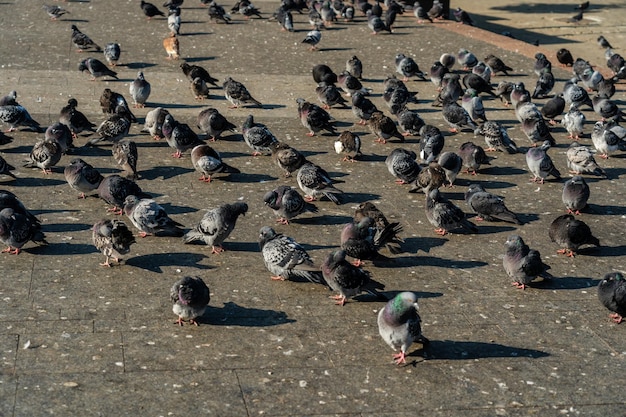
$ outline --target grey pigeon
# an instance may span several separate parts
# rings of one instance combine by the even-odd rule
[[[577,80],[575,78],[566,82],[563,89],[563,98],[565,99],[566,105],[573,105],[579,108],[584,104],[592,108],[593,108],[592,102],[587,92],[584,88],[581,87],[576,84]]]
[[[551,267],[543,263],[539,251],[529,248],[519,235],[510,235],[505,242],[505,253],[503,259],[503,266],[508,276],[514,280],[512,283],[515,287],[523,290],[536,278],[540,276],[544,279],[551,279],[553,276],[546,271]]]
[[[467,168],[466,172],[476,176],[477,170],[484,164],[490,165],[490,162],[483,148],[477,145],[472,142],[466,142],[460,145],[458,154],[462,158],[463,162],[463,166]]]
[[[443,104],[442,114],[443,118],[450,127],[449,131],[453,133],[459,133],[463,128],[467,127],[473,130],[477,129],[477,127],[466,110],[454,101],[448,101]]]
[[[345,251],[347,255],[355,259],[354,266],[360,266],[363,260],[373,260],[388,259],[378,252],[379,250],[389,244],[394,245],[398,242],[397,235],[402,232],[402,227],[398,222],[390,223],[380,229],[371,217],[363,217],[358,221],[352,222],[345,225],[342,230],[340,238],[341,249]],[[398,253],[402,250],[398,249],[392,253]]]
[[[132,195],[139,197],[143,197],[150,198],[147,194],[143,193],[140,187],[133,181],[115,174],[103,178],[98,188],[98,196],[113,207],[107,210],[119,215],[123,214],[122,206],[123,207],[127,196]]]
[[[0,175],[6,175],[10,176],[14,178],[18,178],[10,171],[15,170],[15,167],[11,165],[1,156],[0,157]]]
[[[369,90],[363,86],[361,82],[353,75],[346,71],[342,71],[337,77],[337,81],[341,89],[349,96],[351,96],[358,92],[360,92],[365,95],[369,95]]]
[[[47,140],[43,139],[36,142],[31,151],[29,157],[29,161],[23,166],[30,167],[39,167],[45,175],[52,173],[52,169],[60,160],[62,156],[62,149],[58,142],[51,140]]]
[[[165,14],[157,8],[154,4],[141,0],[140,5],[141,8],[144,14],[147,18],[150,21],[152,17],[159,16],[165,16]]]
[[[42,7],[46,12],[51,19],[52,20],[57,20],[57,19],[65,14],[70,14],[70,12],[57,5],[45,5],[45,3]]]
[[[387,139],[394,137],[400,139],[400,142],[405,142],[404,136],[399,132],[395,123],[391,118],[383,114],[383,112],[375,111],[367,122],[367,124],[370,130],[376,137],[375,142],[386,144]]]
[[[199,241],[211,246],[211,253],[218,254],[224,251],[222,244],[230,235],[236,225],[237,220],[240,215],[245,215],[248,210],[248,205],[244,202],[236,202],[231,204],[224,204],[206,211],[199,223],[183,236],[183,242],[188,243]]]
[[[318,46],[317,46],[321,40],[322,36],[322,34],[318,25],[316,25],[311,31],[307,32],[306,36],[305,37],[301,42],[310,45],[308,50],[313,51],[318,50]]]
[[[296,179],[300,188],[305,194],[305,199],[309,202],[313,201],[320,197],[324,196],[339,206],[340,202],[336,194],[340,194],[344,192],[334,187],[332,179],[329,176],[327,172],[320,167],[310,162],[307,162],[302,165],[298,171]]]
[[[592,130],[591,137],[593,144],[597,151],[600,158],[607,159],[609,158],[609,154],[618,150],[626,150],[626,142],[610,129],[617,124],[613,121],[597,121]]]
[[[252,97],[246,87],[241,83],[232,79],[231,77],[227,77],[224,82],[223,85],[224,94],[227,100],[233,105],[228,108],[237,108],[246,104],[251,103],[259,107],[263,106],[261,102]]]
[[[323,82],[319,83],[315,90],[319,101],[323,104],[323,108],[327,110],[331,108],[334,105],[340,105],[345,108],[347,107],[347,100],[342,96],[340,91],[334,84],[330,84]]]
[[[122,256],[130,252],[130,246],[136,242],[132,233],[123,221],[114,219],[102,219],[94,224],[92,228],[92,240],[94,245],[105,257],[105,262],[99,265],[111,267],[110,259],[113,259],[117,264],[122,258]]]
[[[175,158],[180,158],[185,151],[193,148],[198,145],[203,144],[196,133],[187,124],[176,121],[172,115],[168,113],[165,117],[162,127],[162,131],[167,142],[170,147],[177,151],[171,155]]]
[[[441,166],[445,173],[446,179],[448,182],[448,186],[452,187],[453,186],[458,174],[461,170],[463,165],[463,161],[461,157],[456,153],[447,151],[440,154],[438,160],[439,165]]]
[[[532,148],[534,147],[529,148],[526,154],[526,160],[528,168],[534,176],[530,181],[543,184],[545,179],[549,176],[553,176],[559,180],[561,177],[560,173],[553,163],[551,158],[547,155],[547,151],[550,147],[550,143],[546,140],[540,147]]]
[[[522,120],[522,130],[534,147],[541,143],[548,142],[552,146],[556,145],[556,141],[551,134],[549,129],[540,113],[532,117]]]
[[[435,126],[427,124],[420,128],[419,133],[421,137],[420,142],[420,159],[426,163],[428,163],[437,160],[445,144],[445,139],[441,131]]]
[[[418,112],[414,110],[410,110],[404,107],[395,114],[397,118],[399,127],[403,130],[402,135],[405,136],[413,135],[415,136],[419,135],[422,127],[425,126],[425,122],[418,113]]]
[[[66,154],[75,149],[73,142],[73,137],[71,132],[68,126],[59,122],[55,122],[46,129],[44,136],[44,140],[54,141],[58,143],[61,148],[61,153]]]
[[[561,248],[556,253],[563,254],[569,257],[574,257],[581,246],[586,245],[600,246],[599,240],[592,233],[588,225],[582,221],[576,219],[572,214],[565,214],[556,218],[550,225],[548,232],[551,241],[557,243]]]
[[[434,23],[433,22],[432,18],[428,15],[427,11],[423,8],[419,2],[415,2],[413,6],[414,16],[418,19],[418,23],[422,23],[426,21],[427,20],[432,23]]]
[[[498,85],[494,91],[494,94],[501,99],[501,100],[507,108],[511,103],[511,94],[514,88],[515,84],[507,81],[501,81]]]
[[[363,79],[362,73],[363,69],[363,65],[361,60],[356,56],[352,56],[351,58],[346,61],[346,71],[347,71],[352,75],[358,79]]]
[[[296,189],[289,186],[282,185],[266,193],[263,198],[265,205],[271,209],[278,218],[275,222],[286,225],[290,223],[288,221],[305,212],[315,213],[319,211],[316,206],[305,201],[304,199]]]
[[[350,131],[342,131],[334,144],[334,149],[337,154],[346,154],[341,161],[346,161],[355,162],[357,157],[362,156],[361,149],[361,141],[360,137],[356,134]]]
[[[107,117],[107,119],[102,122],[96,131],[100,136],[92,139],[87,142],[87,145],[92,146],[102,141],[116,142],[124,138],[129,132],[131,125],[130,114],[121,106],[117,106],[116,112]]]
[[[168,11],[167,22],[170,32],[180,36],[181,18],[181,11],[180,7],[170,7]]]
[[[605,275],[598,285],[598,296],[601,303],[611,312],[609,316],[614,323],[618,324],[622,322],[624,317],[626,317],[626,280],[624,274],[620,272],[610,272]]]
[[[215,141],[219,139],[224,131],[236,132],[236,126],[227,120],[217,109],[209,107],[209,108],[204,109],[197,115],[197,127],[208,136],[210,141]]]
[[[0,212],[0,242],[8,247],[1,253],[19,254],[23,246],[30,241],[40,244],[45,244],[49,243],[45,239],[45,235],[41,232],[39,224],[32,222],[28,216],[17,211],[11,208],[3,208]]]
[[[132,223],[140,232],[140,237],[145,237],[149,235],[162,236],[183,236],[183,230],[180,228],[182,225],[170,218],[162,206],[161,206],[154,200],[147,198],[141,199],[134,195],[128,195],[125,199],[123,209],[125,215],[129,218]]]
[[[301,98],[296,99],[298,107],[298,114],[302,125],[310,131],[305,135],[309,136],[313,136],[318,132],[324,130],[329,132],[332,134],[336,134],[336,129],[331,123],[331,118],[330,114],[320,107]]]
[[[132,140],[124,139],[113,144],[112,149],[112,156],[118,166],[124,170],[128,178],[134,180],[138,178],[137,169],[138,152],[136,143]]]
[[[401,148],[395,148],[386,158],[385,163],[390,174],[396,178],[396,183],[401,184],[408,184],[414,182],[420,170],[420,167],[416,160],[417,156],[413,151]]]
[[[474,233],[478,233],[478,228],[471,222],[467,220],[464,212],[457,206],[441,195],[438,189],[432,189],[426,195],[426,199],[425,210],[427,219],[432,225],[436,227],[435,232],[439,235],[443,236],[452,230],[461,229]]]
[[[429,70],[429,76],[431,81],[439,91],[441,89],[443,77],[450,72],[449,71],[448,68],[438,61],[435,61]]]
[[[442,2],[438,0],[434,0],[431,8],[427,11],[428,16],[432,19],[441,19],[445,18],[444,15],[444,7]]]
[[[400,351],[393,355],[394,362],[398,365],[406,362],[407,351],[414,342],[419,342],[426,346],[429,342],[427,338],[423,336],[421,328],[421,319],[418,313],[417,295],[412,292],[400,292],[379,311],[377,319],[379,333],[383,340],[395,351]]]
[[[582,176],[576,175],[565,182],[562,193],[562,200],[567,210],[567,214],[580,214],[580,210],[582,210],[587,206],[587,202],[590,196],[590,190],[588,185]]]
[[[129,89],[130,94],[133,100],[134,106],[135,107],[141,108],[145,107],[145,104],[150,95],[151,91],[151,84],[146,80],[142,71],[139,71],[135,80],[130,84]]]
[[[397,115],[401,110],[405,108],[408,103],[417,103],[417,99],[415,97],[415,93],[410,92],[404,87],[402,88],[387,88],[383,93],[383,99],[389,108],[392,115]]]
[[[487,117],[485,111],[482,99],[478,94],[473,88],[468,88],[462,97],[462,101],[461,105],[467,112],[474,123],[482,123],[487,121]]]
[[[408,192],[412,193],[420,192],[427,193],[432,189],[437,189],[444,185],[446,178],[446,174],[443,168],[436,162],[432,162],[427,166],[422,168],[413,186]]]
[[[106,43],[105,47],[103,52],[105,59],[110,66],[116,66],[120,58],[121,54],[121,46],[117,43]]]
[[[470,184],[470,185],[464,196],[466,202],[473,212],[477,214],[476,221],[484,220],[493,221],[497,220],[515,224],[523,224],[514,212],[510,211],[506,206],[503,198],[488,192],[479,184]]]
[[[78,103],[76,99],[70,98],[67,105],[62,108],[59,117],[59,121],[67,126],[74,137],[78,134],[86,130],[94,133],[96,125],[89,121],[85,115],[77,109]]]
[[[195,99],[198,100],[204,100],[205,98],[209,98],[210,94],[210,90],[207,84],[204,80],[199,77],[196,77],[191,81],[190,86]]]
[[[6,105],[4,106],[0,106],[0,121],[9,125],[8,133],[9,132],[17,130],[17,126],[24,126],[29,127],[36,132],[40,132],[42,130],[40,124],[34,120],[24,106],[18,105]]]
[[[214,0],[208,4],[208,10],[209,20],[217,23],[222,22],[229,24],[231,19],[228,13],[226,13],[225,9]]]
[[[160,139],[164,137],[162,130],[162,126],[165,119],[165,116],[169,114],[169,111],[161,107],[157,107],[146,114],[144,126],[142,131],[149,132],[152,137],[156,140]]]
[[[464,10],[459,7],[457,7],[454,11],[453,9],[453,14],[457,22],[458,22],[465,25],[474,26],[474,22],[470,15]]]
[[[96,190],[104,178],[99,171],[90,164],[79,158],[74,158],[64,170],[64,175],[67,182],[71,188],[81,193],[79,197],[84,199],[86,193]]]
[[[487,145],[486,152],[494,151],[507,152],[511,154],[518,152],[517,146],[508,134],[507,130],[503,125],[496,121],[487,121],[480,126],[474,133],[483,136]]]
[[[180,64],[181,69],[190,82],[197,78],[201,78],[206,84],[210,84],[216,87],[219,85],[217,83],[219,80],[211,76],[207,70],[203,67],[198,65],[190,64],[185,62]]]
[[[477,94],[483,93],[487,93],[493,97],[496,97],[494,90],[490,83],[477,74],[471,73],[465,75],[462,79],[463,85],[467,88],[471,88],[475,90]]]
[[[533,69],[536,75],[540,77],[542,73],[542,71],[546,70],[546,69],[551,72],[552,65],[551,63],[547,58],[545,54],[539,52],[535,54],[535,61]]]
[[[79,63],[78,70],[81,72],[87,71],[91,76],[93,80],[103,77],[107,76],[118,80],[117,72],[111,70],[103,63],[99,60],[94,58],[86,58]]]
[[[225,163],[222,159],[219,153],[210,146],[205,144],[201,144],[194,147],[191,151],[191,162],[196,171],[200,172],[203,176],[198,180],[210,183],[214,174],[219,173],[233,174],[240,173],[240,170]]]
[[[17,101],[17,93],[14,89],[7,94],[7,95],[0,98],[0,106],[18,106],[19,104]]]
[[[598,71],[591,68],[585,68],[583,72],[580,77],[583,84],[587,89],[589,91],[598,91],[598,87],[600,83],[604,81],[603,75]]]
[[[259,245],[266,268],[270,271],[272,280],[306,279],[310,282],[324,284],[324,279],[319,267],[315,265],[306,250],[297,242],[292,238],[276,232],[275,230],[268,226],[265,226],[260,229],[259,238]]]
[[[271,154],[271,146],[279,141],[278,140],[266,125],[260,123],[256,123],[252,114],[250,114],[243,123],[242,130],[244,141],[253,151],[253,156],[260,155],[267,155]]]
[[[468,70],[475,66],[478,62],[477,57],[471,52],[465,48],[461,48],[458,52],[457,57],[459,64],[462,65],[464,70]]]
[[[565,108],[565,101],[563,97],[563,92],[557,94],[544,103],[541,109],[541,113],[548,121],[552,125],[556,124],[555,118],[561,115]]]
[[[272,158],[278,167],[279,167],[284,171],[285,177],[290,177],[292,173],[297,171],[306,161],[306,159],[303,154],[296,149],[283,142],[273,142],[270,147],[272,155]]]
[[[494,74],[501,72],[508,77],[508,71],[513,71],[513,69],[507,65],[498,57],[492,54],[490,54],[485,57],[484,61],[492,70]]]
[[[530,92],[525,88],[525,84],[523,82],[519,82],[514,84],[513,88],[510,95],[512,104],[515,109],[517,109],[520,103],[530,103],[532,98]]]
[[[555,83],[555,78],[550,69],[543,69],[538,79],[533,93],[531,97],[534,99],[545,98],[547,97],[554,87]]]
[[[7,208],[13,209],[13,211],[26,217],[31,224],[38,230],[42,228],[39,220],[31,213],[17,197],[16,195],[11,192],[7,190],[0,190],[0,210]]]
[[[617,104],[613,101],[602,95],[596,95],[591,99],[594,111],[601,116],[603,120],[610,119],[617,121],[621,119],[624,114],[619,108]]]
[[[386,217],[383,212],[372,203],[368,201],[359,204],[355,210],[354,221],[357,224],[367,217],[373,220],[373,226],[381,236],[384,244],[391,253],[397,254],[402,252],[401,245],[405,241],[397,235],[402,231],[402,228],[398,222],[391,223]]]
[[[292,32],[294,31],[293,17],[290,11],[285,9],[283,5],[275,12],[275,17],[281,27],[281,31],[285,31]]]
[[[76,25],[71,25],[72,34],[71,37],[72,42],[78,49],[78,53],[90,49],[95,49],[96,51],[100,51],[103,49],[95,43],[90,37],[79,30]]]
[[[371,10],[368,10],[366,14],[367,20],[367,24],[370,29],[372,34],[375,35],[383,31],[388,31],[386,32],[392,33],[391,28],[387,27],[384,21],[380,17],[373,14]]]
[[[585,115],[576,107],[572,106],[569,110],[563,117],[561,123],[566,129],[568,133],[568,139],[573,139],[578,140],[583,133],[583,126],[586,120]]]
[[[450,53],[443,53],[440,57],[438,61],[438,62],[449,70],[451,70],[454,65],[456,62],[456,57],[454,54]]]
[[[358,125],[359,124],[364,126],[367,122],[375,112],[378,112],[378,110],[371,100],[368,99],[363,92],[357,92],[352,95],[351,99],[352,101],[352,111],[359,119]]]
[[[418,65],[413,58],[401,53],[397,54],[395,58],[396,72],[404,76],[403,80],[404,82],[408,81],[410,77],[417,77],[423,80],[425,79],[425,75],[420,69]]]
[[[331,289],[340,294],[329,297],[336,300],[336,304],[343,306],[348,298],[356,296],[365,291],[375,296],[380,299],[387,299],[377,291],[384,289],[384,285],[372,279],[369,273],[360,268],[353,265],[346,260],[346,253],[342,250],[330,252],[320,267],[325,280]]]
[[[487,65],[484,61],[479,61],[476,66],[475,65],[472,69],[472,73],[478,75],[482,78],[488,83],[491,83],[491,77],[493,73],[491,67]]]
[[[192,277],[186,276],[174,284],[170,291],[170,299],[173,304],[172,311],[179,317],[175,323],[182,326],[186,319],[191,324],[198,326],[198,318],[204,314],[210,301],[210,291],[208,287],[200,277]]]
[[[595,160],[593,152],[588,147],[579,145],[579,142],[572,142],[569,147],[566,153],[567,160],[567,164],[571,171],[570,172],[576,175],[585,174],[592,174],[607,178],[607,172],[599,166]]]

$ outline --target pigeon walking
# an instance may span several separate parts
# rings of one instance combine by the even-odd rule
[[[537,250],[530,249],[519,235],[510,235],[505,242],[505,253],[503,259],[503,266],[508,276],[514,280],[512,284],[516,287],[523,290],[536,278],[540,276],[545,279],[549,279],[553,277],[547,271],[550,267],[542,262],[540,254]]]
[[[201,144],[194,147],[191,151],[191,161],[194,168],[203,175],[198,180],[210,183],[213,175],[217,173],[236,174],[242,172],[237,168],[233,167],[224,162],[218,152],[210,146],[205,144]]]
[[[600,246],[600,242],[598,238],[593,235],[589,226],[581,220],[577,220],[572,214],[565,214],[556,218],[550,225],[548,232],[551,241],[556,243],[562,248],[557,251],[558,254],[564,254],[569,257],[574,257],[581,246],[586,245]]]
[[[331,289],[340,294],[329,297],[335,300],[337,305],[345,305],[347,299],[356,296],[365,291],[373,295],[379,299],[388,300],[377,290],[383,290],[385,285],[373,280],[368,272],[360,268],[353,265],[346,260],[346,254],[344,250],[330,252],[322,264],[321,269],[325,280]]]
[[[296,189],[286,185],[282,185],[266,193],[263,198],[265,205],[271,209],[278,218],[275,222],[286,225],[290,223],[288,221],[305,212],[317,213],[318,210],[316,206],[304,200],[304,199]]]
[[[130,252],[130,246],[136,242],[132,233],[123,221],[112,219],[102,219],[94,224],[92,228],[92,240],[94,245],[105,257],[105,262],[99,265],[104,266],[111,267],[110,258],[117,263],[121,260],[123,256]]]
[[[230,235],[235,228],[238,217],[247,213],[248,209],[248,205],[244,202],[237,202],[230,204],[224,204],[207,211],[197,225],[183,236],[183,243],[189,243],[199,241],[207,245],[211,246],[211,253],[215,254],[219,254],[224,251],[222,244]]]

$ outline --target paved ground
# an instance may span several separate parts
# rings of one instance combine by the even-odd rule
[[[2,188],[13,191],[41,220],[50,245],[38,248],[30,243],[18,257],[3,254],[0,292],[0,415],[143,415],[397,416],[423,414],[442,416],[545,415],[624,416],[623,379],[625,360],[624,325],[613,325],[597,299],[595,286],[607,271],[626,268],[624,161],[620,154],[602,162],[611,179],[588,178],[592,192],[589,208],[582,216],[603,244],[572,259],[556,255],[546,228],[562,210],[560,181],[530,184],[523,154],[499,155],[474,178],[464,174],[446,195],[465,210],[462,193],[474,181],[505,197],[509,207],[521,215],[523,226],[483,222],[478,234],[436,236],[424,213],[424,197],[394,184],[382,161],[398,143],[376,144],[367,128],[351,127],[356,120],[350,110],[331,109],[340,130],[351,128],[363,135],[365,158],[356,164],[339,162],[329,135],[308,138],[296,115],[295,97],[315,99],[309,68],[324,62],[339,72],[348,58],[356,53],[365,63],[366,86],[373,88],[373,101],[382,109],[381,81],[394,72],[393,57],[400,52],[411,53],[425,70],[442,53],[465,46],[480,57],[493,52],[516,69],[509,78],[534,86],[533,63],[524,53],[524,43],[473,31],[474,37],[464,37],[455,24],[419,25],[409,16],[399,18],[394,35],[371,36],[362,18],[324,31],[320,52],[310,54],[300,42],[309,28],[305,15],[296,16],[296,33],[280,33],[276,23],[235,17],[232,25],[208,25],[205,9],[189,0],[183,9],[182,57],[206,67],[219,79],[229,76],[244,82],[265,107],[231,110],[216,88],[207,103],[195,102],[176,62],[167,62],[160,42],[167,33],[164,19],[145,21],[136,2],[83,2],[63,4],[72,13],[55,23],[30,2],[1,3],[0,91],[18,90],[18,98],[44,126],[54,121],[70,95],[78,99],[80,108],[95,122],[103,120],[97,100],[105,86],[127,95],[128,84],[141,68],[154,87],[149,106],[164,105],[179,119],[191,124],[202,107],[212,105],[238,126],[250,112],[276,134],[332,173],[345,193],[341,206],[321,200],[318,215],[307,215],[277,229],[303,243],[317,262],[338,245],[340,231],[359,202],[371,200],[404,226],[405,250],[389,264],[366,267],[385,286],[388,297],[406,289],[418,293],[425,334],[432,342],[427,351],[415,344],[407,366],[393,366],[390,350],[378,336],[376,314],[383,304],[363,296],[341,308],[332,304],[327,290],[314,284],[270,281],[256,244],[259,227],[274,224],[273,214],[262,205],[263,193],[281,184],[297,185],[294,179],[284,179],[268,157],[253,157],[239,135],[229,135],[214,145],[229,163],[241,169],[243,174],[219,177],[209,185],[198,181],[188,156],[176,161],[164,141],[156,142],[133,126],[130,137],[140,146],[140,187],[155,197],[176,220],[191,228],[202,216],[204,209],[242,199],[251,207],[226,244],[227,252],[217,256],[205,247],[167,238],[140,238],[123,264],[109,269],[97,266],[103,259],[91,244],[91,225],[106,215],[104,202],[95,197],[80,201],[64,180],[62,169],[74,156],[64,156],[53,175],[20,167],[39,135],[25,130],[10,134],[14,141],[0,147],[1,155],[18,167],[18,179],[2,178]],[[523,291],[512,288],[501,266],[504,240],[515,231],[542,254],[557,279]],[[100,44],[117,39],[123,47],[120,81],[90,81],[76,70],[80,57],[69,42],[69,25],[73,22]],[[200,326],[176,327],[168,298],[170,285],[184,275],[200,275],[211,288],[211,302]],[[430,106],[436,92],[430,82],[410,81],[409,88],[419,91],[420,103],[415,106],[426,121],[447,130],[438,109]],[[513,114],[498,101],[485,99],[489,117],[503,122],[521,147],[529,146]],[[108,175],[117,172],[108,147],[77,149],[75,153]],[[565,175],[566,132],[558,127],[552,131],[559,145],[549,153]],[[465,140],[484,141],[466,132],[446,137],[446,150],[456,150]],[[585,144],[590,145],[589,133],[596,116],[588,110]],[[258,3],[266,18],[278,5],[274,2]],[[403,147],[418,149],[419,138],[411,137]],[[569,72],[556,69],[560,89]],[[135,111],[141,120],[149,108]],[[554,54],[552,44],[540,49]]]

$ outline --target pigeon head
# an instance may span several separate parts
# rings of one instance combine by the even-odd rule
[[[507,239],[505,243],[505,246],[510,249],[521,249],[525,244],[522,238],[518,235],[510,235]]]
[[[278,236],[274,229],[268,226],[265,226],[260,229],[259,238],[259,245],[261,249],[262,249],[265,244]]]
[[[418,308],[417,299],[417,295],[412,292],[401,292],[388,302],[386,306],[384,307],[385,311],[384,313],[387,320],[391,323],[399,324],[407,321],[408,317],[414,316]]]
[[[248,210],[248,205],[244,202],[237,202],[230,205],[230,208],[234,213],[244,215],[244,217]]]

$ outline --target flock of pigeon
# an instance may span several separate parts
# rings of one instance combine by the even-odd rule
[[[494,88],[490,77],[514,71],[494,54],[481,60],[464,47],[455,54],[445,53],[424,73],[411,55],[397,54],[393,63],[397,74],[383,80],[383,111],[370,99],[373,92],[362,84],[364,65],[355,55],[346,61],[346,68],[337,74],[324,63],[311,69],[320,105],[298,98],[298,118],[309,135],[335,135],[334,150],[352,163],[362,158],[362,138],[350,129],[339,132],[328,110],[336,106],[353,110],[355,126],[366,125],[379,143],[396,142],[403,144],[410,135],[420,137],[419,152],[401,146],[390,151],[384,163],[398,184],[411,184],[411,192],[425,193],[425,216],[440,236],[452,232],[475,233],[479,230],[462,209],[444,196],[445,187],[453,187],[460,170],[475,176],[482,165],[490,164],[489,152],[523,153],[501,123],[491,120],[483,104],[484,95],[500,99],[503,106],[512,107],[529,144],[525,159],[533,181],[541,185],[548,177],[562,178],[547,151],[557,143],[550,128],[560,118],[572,141],[567,152],[567,165],[574,176],[564,183],[562,198],[567,213],[557,217],[549,226],[549,236],[564,255],[574,256],[582,245],[600,246],[600,241],[578,216],[586,207],[592,191],[583,176],[609,177],[593,156],[608,158],[611,153],[626,150],[626,130],[618,124],[624,114],[612,99],[616,82],[626,77],[626,63],[603,36],[597,40],[606,50],[607,64],[614,74],[608,79],[582,58],[574,60],[568,50],[557,51],[558,63],[572,68],[572,76],[558,93],[551,63],[543,53],[537,53],[534,70],[538,80],[532,93],[522,82],[502,81]],[[248,203],[237,202],[210,209],[191,231],[168,216],[167,211],[137,185],[137,143],[126,137],[137,120],[123,94],[105,87],[99,101],[106,118],[98,127],[77,109],[78,102],[72,97],[60,111],[59,121],[46,128],[44,137],[33,146],[28,164],[49,175],[62,158],[79,150],[73,143],[83,131],[90,134],[86,146],[112,145],[112,156],[124,174],[104,176],[85,160],[74,156],[64,170],[65,181],[84,198],[85,193],[97,192],[116,215],[125,215],[142,237],[150,235],[180,237],[184,243],[199,241],[211,246],[212,253],[220,254],[239,217],[248,211]],[[258,233],[262,257],[274,280],[303,279],[332,288],[338,305],[365,291],[384,301],[383,286],[361,267],[364,261],[393,262],[379,251],[386,249],[392,254],[404,252],[401,224],[389,221],[370,201],[357,207],[353,222],[343,226],[338,247],[317,266],[300,243],[266,225]],[[345,203],[343,194],[329,174],[289,144],[280,141],[267,125],[256,122],[250,114],[241,127],[241,134],[254,155],[268,155],[287,177],[295,175],[299,190],[283,184],[264,194],[263,201],[284,226],[301,214],[319,212],[313,201],[324,198],[338,205]],[[390,0],[382,4],[359,1],[355,3],[284,0],[272,17],[285,31],[293,31],[293,12],[307,11],[312,29],[303,40],[313,51],[320,42],[323,28],[364,16],[372,33],[391,32],[397,15],[412,10],[419,23],[443,18],[443,5],[437,1],[427,12],[416,2],[410,6]],[[192,165],[208,184],[215,174],[238,174],[241,170],[228,164],[207,141],[218,141],[223,133],[239,129],[212,106],[198,113],[197,126],[204,138],[188,125],[177,120],[166,108],[158,107],[147,112],[143,130],[155,139],[165,139],[177,159],[189,151]],[[428,343],[421,331],[416,294],[404,291],[388,301],[377,317],[381,336],[396,352],[395,363],[402,363],[412,342]],[[0,190],[0,241],[9,247],[3,252],[17,254],[29,242],[47,244],[39,221],[11,191]],[[416,110],[408,108],[418,100],[406,84],[411,78],[430,83],[437,96],[431,105],[442,108],[438,116],[450,126],[450,135],[465,130],[485,138],[486,148],[468,140],[456,152],[444,150],[446,135],[436,126],[425,122]],[[505,241],[503,267],[515,286],[523,289],[539,277],[552,278],[538,251],[529,248],[519,235],[512,235]],[[201,66],[182,62],[179,67],[190,83],[195,99],[209,98],[209,88],[220,88],[232,107],[263,106],[242,83],[228,76],[221,85]],[[109,267],[129,253],[136,237],[121,217],[109,216],[92,225],[93,243],[106,258],[102,265]],[[185,277],[171,287],[171,298],[178,323],[196,323],[210,302],[209,289],[201,278]],[[120,58],[121,48],[115,42],[100,46],[73,24],[70,38],[79,51],[102,52],[106,63],[91,57],[81,61],[78,68],[95,78],[118,78],[114,69]],[[505,222],[516,225],[524,223],[505,204],[503,199],[474,183],[465,192],[465,201],[478,220]],[[599,284],[598,295],[618,324],[626,314],[626,280],[621,272],[610,272]],[[152,4],[141,0],[141,9],[148,19],[165,16],[171,34],[162,41],[169,59],[178,59],[182,1],[167,1],[168,16]],[[45,131],[19,102],[16,91],[0,99],[0,121],[14,129],[23,125],[37,132]],[[128,90],[135,109],[150,105],[151,85],[140,71]],[[586,106],[598,114],[590,136],[595,150],[578,143],[584,132],[585,115],[580,110]],[[232,16],[214,0],[206,3],[210,20],[229,25]],[[246,18],[263,16],[248,0],[240,0],[230,11]],[[69,12],[59,6],[43,6],[53,20]],[[453,16],[462,24],[475,24],[467,12],[457,8]],[[14,168],[0,156],[0,174],[14,176]]]

